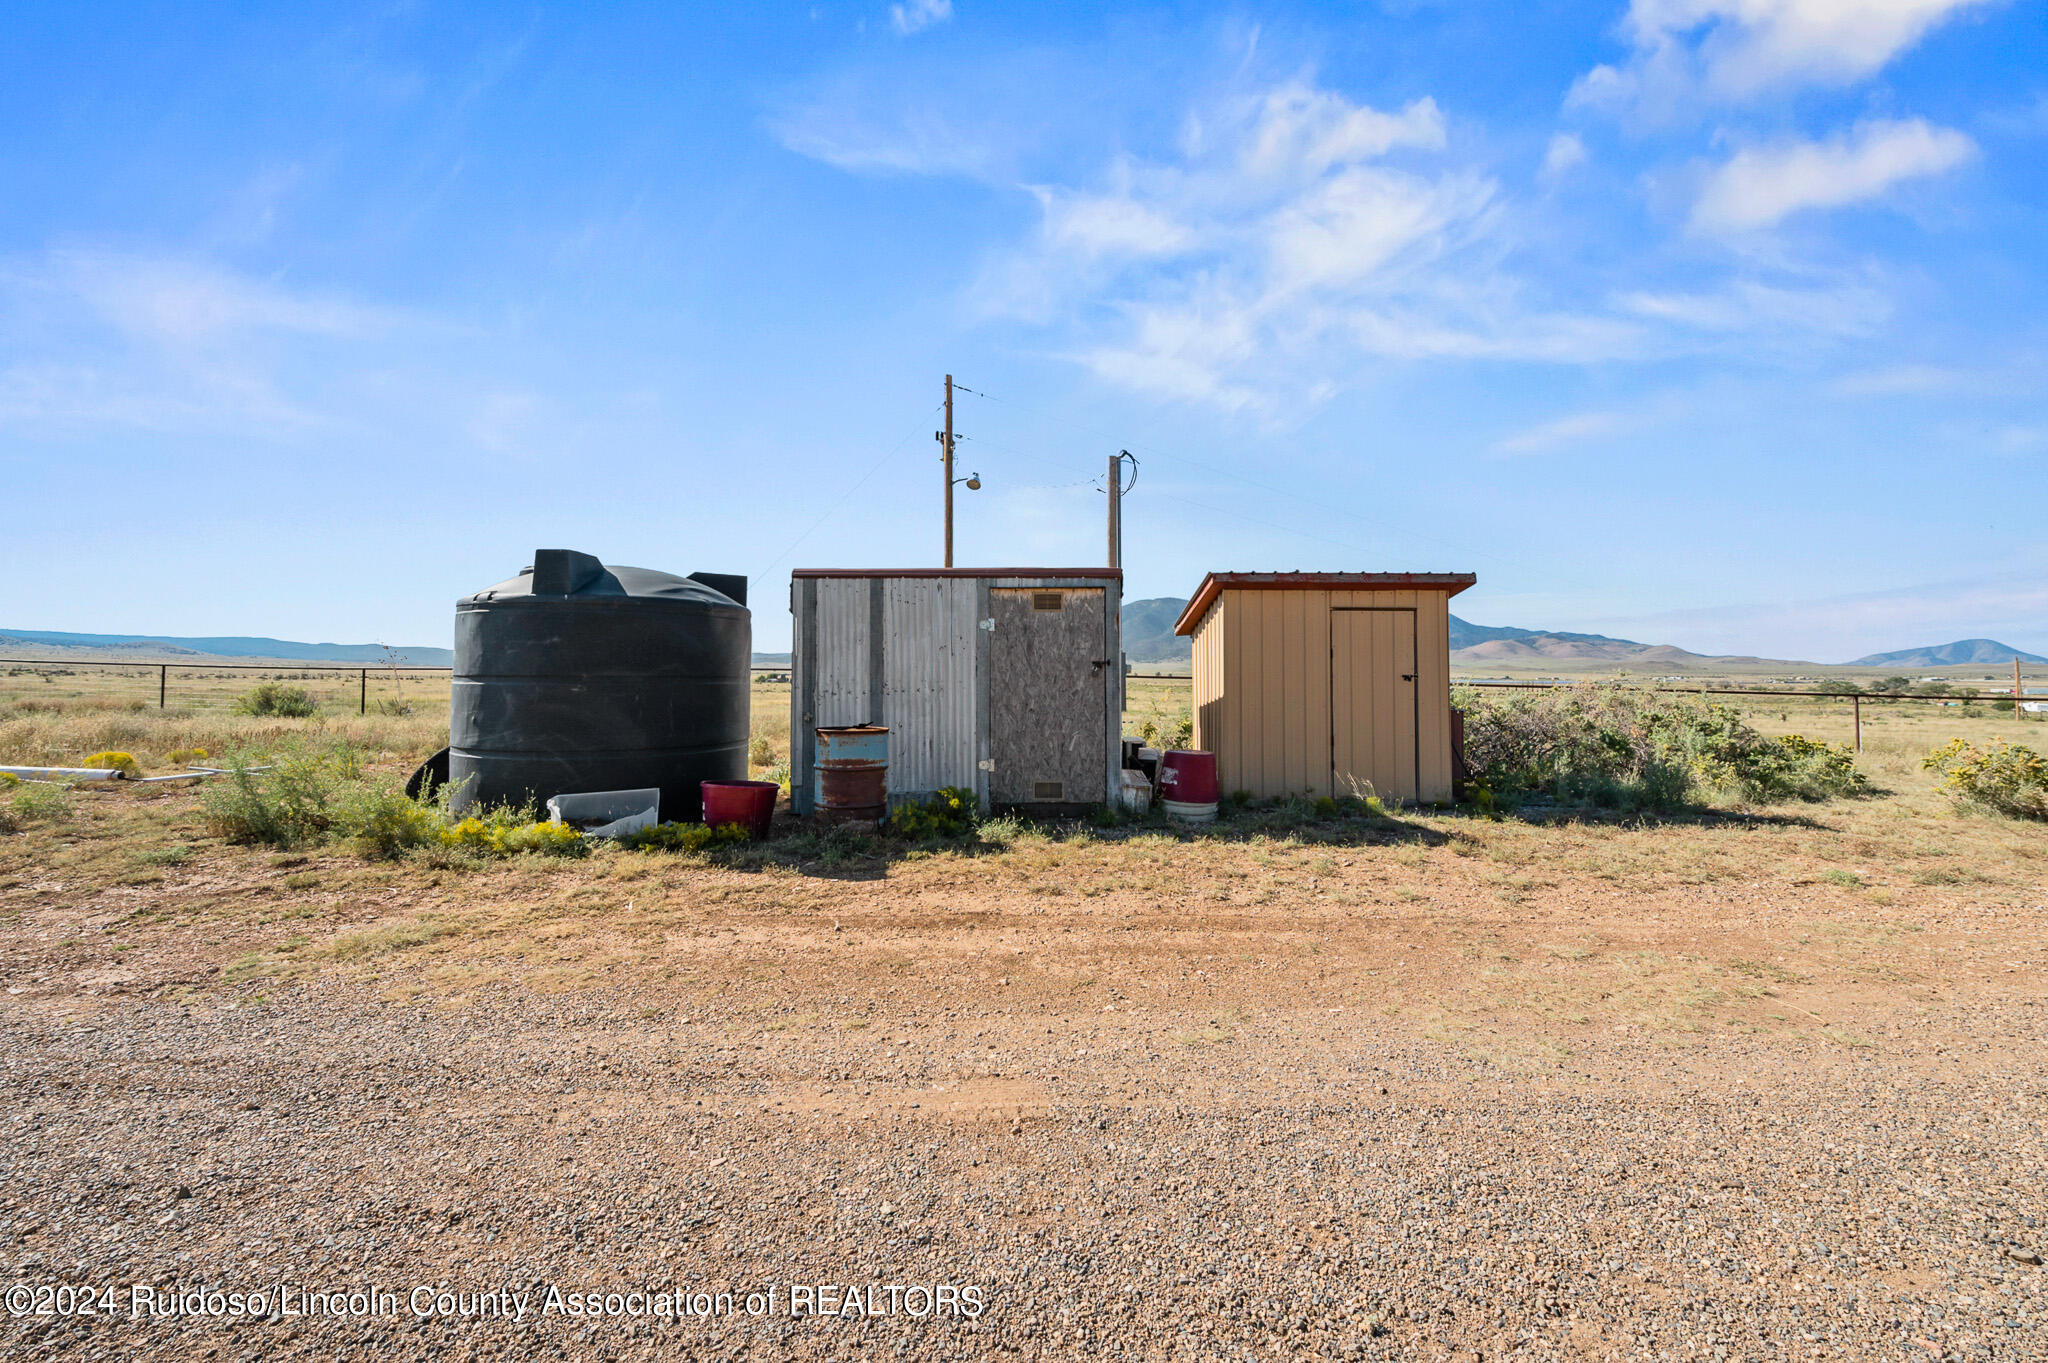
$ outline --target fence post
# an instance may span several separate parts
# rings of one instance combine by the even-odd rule
[[[366,716],[367,710],[367,667],[361,670],[359,704],[359,714]]]
[[[1861,735],[1860,710],[1860,695],[1852,695],[1852,702],[1854,733],[1854,750],[1859,753],[1863,750]]]
[[[160,670],[160,681],[159,704],[160,711],[165,708],[167,689],[167,665],[161,665]]]

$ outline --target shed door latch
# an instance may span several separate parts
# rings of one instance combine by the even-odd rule
[[[1411,673],[1401,674],[1401,680],[1409,682],[1414,682],[1417,678],[1417,674]]]
[[[979,621],[979,628],[985,631],[993,632],[996,626],[996,621],[992,618],[987,618]]]
[[[978,768],[985,772],[993,772],[997,768],[994,759],[982,759],[977,764]]]

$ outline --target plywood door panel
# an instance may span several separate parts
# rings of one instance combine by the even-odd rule
[[[1333,788],[1340,796],[1366,786],[1384,798],[1418,800],[1418,691],[1415,610],[1339,608],[1329,612],[1330,642],[1331,770]]]
[[[989,611],[995,625],[989,646],[990,744],[994,768],[989,780],[990,801],[1003,804],[1103,802],[1109,795],[1106,785],[1107,720],[1100,667],[1105,636],[1104,593],[1100,588],[1068,589],[996,588],[989,592]],[[1059,609],[1039,609],[1039,598],[1059,597]]]

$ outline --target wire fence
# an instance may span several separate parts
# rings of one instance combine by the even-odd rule
[[[114,708],[180,710],[234,708],[256,687],[269,683],[301,690],[322,712],[353,710],[363,715],[381,707],[445,703],[448,667],[341,666],[320,664],[199,662],[116,662],[0,658],[0,702],[24,705],[89,702]]]
[[[1749,697],[1779,700],[1834,702],[1846,709],[1853,747],[1860,752],[1863,747],[1863,706],[1898,703],[1934,705],[1978,713],[1977,706],[1997,714],[2009,708],[2011,718],[2048,720],[2048,712],[2029,713],[2026,704],[2048,704],[2048,700],[2028,701],[2032,693],[2023,689],[1955,688],[1941,692],[1920,692],[1732,686],[1705,680],[1695,685],[1639,685],[1581,680],[1515,681],[1451,678],[1452,687],[1512,690],[1555,690],[1595,684],[1662,694],[1686,695],[1706,698]],[[1128,681],[1193,682],[1190,674],[1132,672]]]
[[[269,682],[301,689],[322,712],[354,710],[359,714],[400,706],[445,705],[452,667],[327,664],[65,660],[0,657],[0,703],[26,704],[87,702],[127,709],[224,709],[236,707],[258,685]],[[2031,714],[2024,708],[2033,693],[1989,688],[1930,693],[1738,686],[1705,680],[1689,685],[1599,683],[1664,694],[1832,703],[1845,709],[1855,745],[1861,749],[1864,706],[1901,704],[2010,710],[2014,718],[2048,720],[2048,712]],[[1553,690],[1589,684],[1570,680],[1525,681],[1452,678],[1453,686],[1506,690]],[[788,682],[792,666],[786,664],[755,664],[749,668],[756,685]],[[1133,671],[1127,680],[1136,683],[1192,683],[1191,673]]]

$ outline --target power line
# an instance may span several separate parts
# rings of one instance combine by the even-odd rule
[[[844,505],[848,499],[905,446],[914,438],[914,434],[907,434],[881,456],[859,479],[842,491],[818,518],[780,553],[764,567],[760,575],[766,577],[828,519]],[[934,413],[940,409],[935,404]]]
[[[1321,510],[1327,509],[1328,501],[1249,478],[1233,470],[1178,452],[1138,442],[1129,442],[1148,453],[1194,466],[1243,485],[1307,504]],[[1036,414],[1040,417],[1107,440],[1120,438],[1100,429],[1069,420],[1035,404],[1021,403],[969,389],[957,388],[989,401]],[[1377,519],[1368,522],[1390,532],[1427,544],[1495,562],[1503,561],[1497,555],[1450,544],[1440,539]],[[1238,516],[1289,533],[1348,548],[1361,553],[1379,552],[1356,545],[1303,531],[1295,527]],[[1217,508],[1204,508],[1225,515],[1239,514]],[[1202,504],[1176,499],[1197,507]]]

